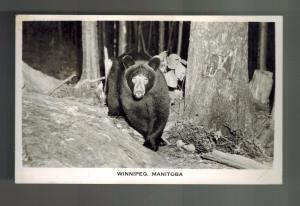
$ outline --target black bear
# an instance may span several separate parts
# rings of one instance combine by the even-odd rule
[[[160,60],[157,56],[151,58],[144,54],[134,53],[120,56],[113,64],[107,79],[106,95],[107,97],[107,105],[109,110],[108,115],[113,116],[124,115],[130,125],[143,135],[145,140],[144,146],[145,146],[157,152],[159,145],[164,143],[161,137],[169,116],[169,109],[170,101],[167,84],[163,75],[159,68],[160,64]]]

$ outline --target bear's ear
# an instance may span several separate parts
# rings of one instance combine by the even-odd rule
[[[125,55],[122,59],[123,64],[126,69],[135,64],[135,62],[133,58],[129,55]]]
[[[148,63],[149,66],[155,70],[157,70],[159,68],[161,61],[158,57],[154,57],[150,59]]]

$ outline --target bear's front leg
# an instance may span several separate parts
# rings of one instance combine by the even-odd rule
[[[107,100],[106,98],[108,109],[108,115],[110,116],[117,117],[122,115],[121,105],[119,99],[117,95],[113,95],[109,93],[108,92]],[[112,91],[111,93],[113,93]]]
[[[161,138],[165,124],[164,122],[159,121],[159,119],[155,118],[151,118],[149,121],[148,128],[147,137],[146,135],[144,146],[145,146],[157,152],[160,145],[161,144],[162,146],[165,145],[163,140]]]
[[[157,151],[158,149],[158,145],[155,138],[153,132],[154,134],[154,127],[156,119],[157,118],[150,118],[148,123],[148,127],[147,132],[145,139],[144,146],[152,150]]]

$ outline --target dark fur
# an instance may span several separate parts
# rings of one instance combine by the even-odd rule
[[[124,55],[113,62],[113,65],[109,74],[106,91],[107,93],[107,103],[109,111],[109,115],[114,116],[124,115],[132,127],[133,127],[143,135],[145,139],[144,145],[152,150],[157,151],[160,143],[163,142],[161,138],[162,133],[168,119],[169,113],[169,108],[170,100],[167,85],[162,73],[158,68],[155,70],[149,67],[141,66],[134,68],[125,69],[122,61],[124,56]],[[132,93],[133,89],[133,85],[131,79],[136,73],[142,73],[150,79],[146,87],[146,91],[145,95],[142,99],[138,100],[134,98]],[[150,58],[148,56],[139,54],[131,53],[130,55],[133,59],[148,62]]]

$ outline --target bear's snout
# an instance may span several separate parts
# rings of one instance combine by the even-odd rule
[[[137,75],[139,76],[135,76],[132,80],[132,81],[134,85],[133,94],[135,98],[135,99],[139,100],[139,99],[143,98],[143,97],[145,94],[145,86],[148,82],[148,79],[142,75]]]
[[[144,95],[144,92],[142,91],[138,91],[134,92],[134,97],[137,99],[142,99]]]

